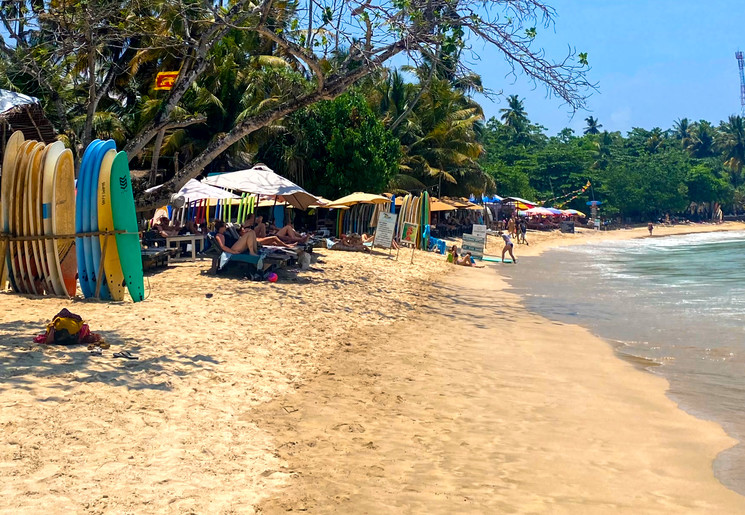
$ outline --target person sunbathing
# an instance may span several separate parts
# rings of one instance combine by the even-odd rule
[[[247,252],[252,255],[258,255],[257,241],[254,230],[249,229],[243,230],[240,238],[228,246],[228,241],[225,234],[227,227],[224,221],[219,220],[215,222],[215,239],[219,248],[224,252],[231,254],[239,254]]]
[[[252,223],[255,220],[253,214],[247,219],[242,223],[241,231],[250,231],[254,232],[257,243],[266,246],[275,246],[287,248],[291,248],[295,247],[295,244],[288,244],[284,242],[276,236],[269,236],[259,237],[256,230],[259,226],[264,227],[262,223],[255,227]]]
[[[274,235],[283,241],[287,243],[305,243],[309,240],[309,235],[302,235],[295,230],[289,223],[280,229],[278,229]]]

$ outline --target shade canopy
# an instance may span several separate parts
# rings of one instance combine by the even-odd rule
[[[430,198],[430,204],[429,208],[430,212],[452,211],[457,209],[456,207],[450,204],[443,202],[436,198]]]
[[[209,176],[203,182],[210,185],[248,193],[271,196],[288,203],[297,208],[305,210],[310,206],[318,203],[319,199],[291,181],[275,173],[264,165],[256,165],[250,169]]]
[[[334,201],[327,205],[328,208],[336,208],[344,206],[350,206],[358,204],[381,204],[390,202],[390,199],[384,196],[360,192],[355,192]]]
[[[570,215],[574,215],[583,217],[587,216],[582,212],[574,209],[568,209],[563,211],[565,212],[563,213]]]
[[[175,196],[181,196],[188,202],[207,199],[236,199],[238,197],[227,190],[199,182],[195,179],[190,179],[178,192]]]
[[[516,197],[507,197],[503,199],[503,202],[510,203],[515,203],[518,209],[527,209],[534,208],[537,203],[535,202]]]
[[[556,208],[550,207],[546,208],[544,209],[546,209],[555,215],[564,215],[565,213],[561,210]]]
[[[536,207],[525,210],[525,213],[532,216],[539,215],[549,216],[553,216],[555,213],[548,209],[543,207]]]

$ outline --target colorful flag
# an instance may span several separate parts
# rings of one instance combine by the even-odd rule
[[[156,77],[155,85],[154,90],[170,90],[176,81],[180,71],[171,71],[169,72],[159,72]]]

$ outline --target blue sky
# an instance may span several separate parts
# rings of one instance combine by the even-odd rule
[[[554,29],[540,29],[536,43],[557,59],[565,57],[569,45],[579,52],[587,52],[591,68],[589,80],[598,83],[598,90],[588,100],[588,111],[578,111],[571,120],[571,109],[558,98],[546,98],[546,88],[541,85],[534,87],[524,76],[506,77],[510,69],[496,50],[477,43],[473,49],[482,59],[474,65],[487,88],[522,97],[530,119],[547,127],[549,136],[568,126],[581,135],[587,115],[597,117],[605,130],[626,132],[635,127],[650,129],[654,127],[670,128],[676,119],[686,117],[692,120],[706,119],[715,124],[731,115],[740,113],[739,74],[734,54],[737,49],[745,50],[745,3],[726,0],[695,1],[689,0],[598,0],[593,2],[577,0],[546,0],[558,12]],[[498,115],[506,102],[500,98],[495,102],[479,97],[487,118]]]

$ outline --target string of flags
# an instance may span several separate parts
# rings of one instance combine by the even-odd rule
[[[563,195],[559,196],[540,202],[539,201],[539,205],[544,205],[549,203],[553,203],[555,208],[560,208],[575,199],[584,192],[591,187],[591,182],[588,180],[586,184],[581,188]],[[565,199],[558,203],[554,201],[563,199]]]

